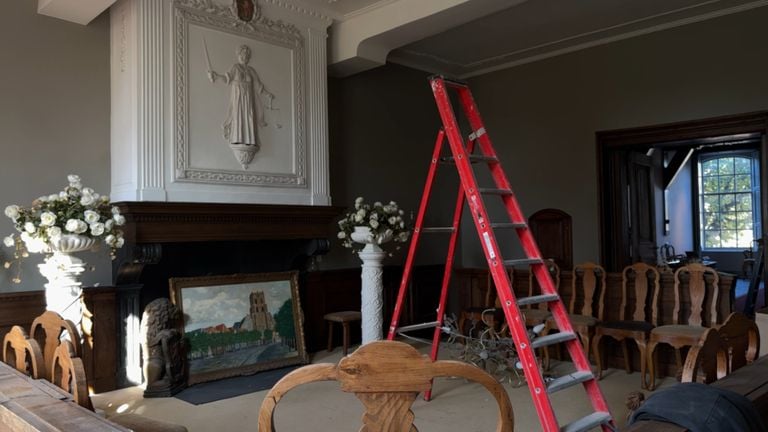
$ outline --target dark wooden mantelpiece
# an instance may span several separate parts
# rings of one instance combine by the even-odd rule
[[[159,243],[213,241],[243,241],[273,239],[300,239],[325,238],[329,231],[329,225],[342,211],[343,207],[321,206],[247,204],[190,203],[146,202],[121,202],[116,204],[126,219],[125,233],[126,241],[134,243]]]

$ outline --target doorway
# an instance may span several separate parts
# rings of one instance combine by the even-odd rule
[[[598,179],[600,210],[601,260],[608,271],[619,271],[627,265],[640,261],[655,263],[658,259],[658,251],[669,233],[670,205],[668,198],[669,187],[681,176],[686,176],[689,183],[689,209],[687,219],[671,228],[675,234],[680,234],[679,230],[689,230],[685,234],[692,239],[679,253],[688,252],[700,254],[703,239],[701,235],[702,212],[699,207],[698,186],[701,182],[697,168],[699,155],[730,145],[729,150],[755,150],[758,165],[766,167],[768,152],[768,111],[748,114],[637,128],[597,132]],[[754,204],[760,208],[756,227],[767,227],[768,200],[761,197]],[[754,180],[760,190],[767,191],[768,177],[764,168]],[[757,237],[765,237],[762,229],[756,233]],[[693,168],[693,172],[685,171],[685,166]]]

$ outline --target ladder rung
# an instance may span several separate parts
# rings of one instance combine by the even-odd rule
[[[498,162],[498,158],[492,156],[476,155],[469,155],[469,160],[471,163],[484,162]],[[440,159],[441,162],[450,163],[454,163],[456,159],[452,156],[448,156],[442,157]]]
[[[531,347],[534,349],[551,345],[576,339],[575,333],[569,332],[559,332],[557,333],[551,334],[544,336],[535,338],[531,343]]]
[[[577,384],[581,383],[595,378],[591,371],[578,371],[573,373],[565,375],[550,382],[547,387],[548,393],[553,393],[570,387]]]
[[[539,258],[528,258],[524,259],[505,260],[504,263],[505,266],[510,267],[521,265],[542,264],[543,260]]]
[[[609,424],[611,420],[611,413],[598,411],[599,412],[594,412],[584,417],[566,425],[559,430],[562,432],[583,432],[588,431],[598,426],[605,424]]]
[[[454,228],[452,227],[428,227],[424,228],[421,228],[420,232],[423,233],[450,233],[454,232]]]
[[[435,328],[439,324],[437,320],[432,322],[427,322],[419,324],[404,326],[397,328],[396,332],[399,333],[429,328]]]
[[[492,223],[491,228],[498,229],[519,228],[526,228],[528,224],[524,223]]]
[[[520,298],[517,301],[518,306],[522,306],[534,304],[546,303],[558,300],[559,296],[556,294],[544,294],[538,295],[528,297]]]
[[[513,192],[509,189],[489,188],[479,188],[477,189],[479,193],[489,194],[504,195],[511,195],[512,193]]]

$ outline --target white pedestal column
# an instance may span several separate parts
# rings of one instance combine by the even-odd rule
[[[82,284],[79,277],[85,270],[85,263],[79,258],[69,254],[56,251],[39,266],[40,273],[49,281],[45,286],[46,309],[56,312],[64,318],[72,321],[81,333],[82,331],[81,323],[83,314],[82,297]]]
[[[382,263],[387,254],[376,243],[368,243],[359,253],[359,257],[363,261],[361,277],[362,281],[361,304],[362,326],[362,345],[378,340],[382,339],[383,318],[382,314],[383,298],[383,287],[382,278],[383,274]]]

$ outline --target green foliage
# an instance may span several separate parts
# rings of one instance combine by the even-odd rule
[[[190,347],[192,352],[197,351],[207,352],[209,347],[213,349],[220,347],[228,346],[240,343],[252,343],[262,339],[262,333],[256,330],[251,331],[246,331],[223,333],[215,333],[209,334],[202,332],[193,332],[186,335],[189,341]]]
[[[295,338],[295,328],[294,323],[292,302],[289,298],[283,304],[275,316],[275,329],[279,335],[284,338]]]

